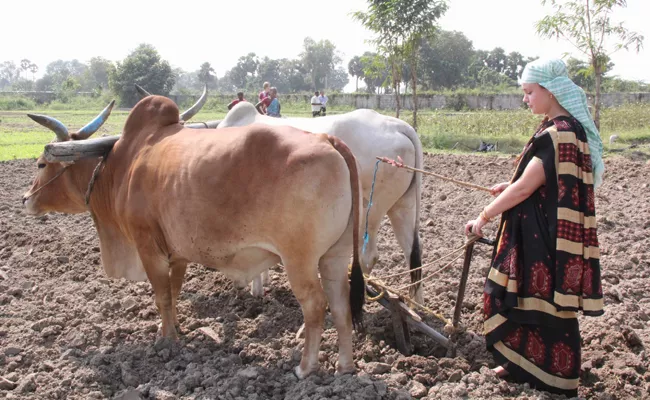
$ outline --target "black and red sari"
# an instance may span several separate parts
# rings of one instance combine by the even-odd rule
[[[519,179],[530,162],[540,162],[544,168],[547,183],[528,198],[502,215],[491,266],[484,290],[484,328],[487,346],[498,364],[504,366],[515,380],[528,383],[535,388],[572,397],[577,395],[581,361],[580,338],[577,316],[578,310],[589,316],[603,315],[603,303],[594,200],[593,178],[588,144],[584,130],[578,121],[570,117],[559,117],[544,124],[526,146],[512,181]]]

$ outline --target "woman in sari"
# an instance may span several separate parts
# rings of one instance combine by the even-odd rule
[[[599,316],[603,314],[603,302],[593,189],[602,183],[603,170],[601,138],[588,111],[585,93],[568,78],[566,67],[562,59],[535,60],[527,65],[520,81],[526,102],[533,113],[546,116],[540,126],[524,148],[511,181],[495,185],[491,191],[496,197],[475,220],[467,222],[464,232],[482,236],[481,228],[495,217],[501,215],[497,236],[497,243],[484,289],[484,329],[487,347],[498,365],[494,370],[499,376],[509,375],[519,382],[526,382],[535,388],[572,397],[577,395],[581,360],[580,337],[577,315]]]

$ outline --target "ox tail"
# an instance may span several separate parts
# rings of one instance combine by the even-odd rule
[[[422,280],[422,270],[417,268],[422,267],[421,250],[419,240],[420,218],[421,209],[422,181],[422,174],[415,172],[410,185],[405,194],[406,195],[414,192],[415,202],[415,210],[414,233],[409,264],[411,270],[416,269],[418,270],[411,273],[411,282],[416,282]],[[415,168],[419,169],[423,169],[423,153],[421,141],[416,131],[409,125],[405,123],[404,128],[399,131],[406,136],[413,144],[415,152]],[[419,288],[419,284],[418,286],[414,289]]]
[[[344,159],[349,169],[352,195],[353,239],[353,258],[350,276],[350,306],[353,325],[357,331],[363,330],[363,323],[362,319],[363,307],[365,300],[365,284],[359,256],[360,219],[361,215],[360,209],[361,205],[360,192],[361,192],[359,176],[355,157],[346,144],[338,138],[334,136],[328,135],[328,139],[331,144],[341,155]]]

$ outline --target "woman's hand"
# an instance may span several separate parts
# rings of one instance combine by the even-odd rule
[[[502,192],[509,187],[510,183],[508,182],[505,182],[497,184],[490,188],[490,192],[492,196],[496,197],[497,196]]]
[[[482,228],[489,222],[480,216],[474,220],[468,221],[465,227],[465,233],[467,237],[471,234],[481,237],[483,237]]]

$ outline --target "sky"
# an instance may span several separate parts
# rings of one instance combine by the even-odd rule
[[[0,16],[0,62],[11,60],[17,64],[25,57],[40,67],[37,77],[42,75],[48,63],[60,59],[87,62],[91,57],[100,56],[113,61],[121,61],[141,43],[149,43],[173,66],[188,71],[196,71],[203,62],[210,62],[219,78],[236,63],[238,58],[250,52],[273,58],[296,58],[302,51],[304,37],[309,36],[316,40],[329,39],[340,52],[346,70],[349,58],[374,49],[367,41],[373,35],[350,17],[351,11],[366,10],[367,0],[330,0],[319,2],[307,2],[303,0],[280,0],[273,2],[256,0],[224,1],[186,0],[179,2],[140,0],[113,0],[101,6],[93,0],[32,0],[28,1],[3,1]],[[504,48],[506,52],[517,51],[526,56],[563,57],[566,52],[576,57],[580,55],[568,42],[541,38],[535,34],[534,23],[553,10],[549,6],[543,7],[539,0],[448,0],[449,10],[439,21],[441,29],[462,32],[473,42],[475,49],[490,50],[497,46]],[[621,50],[613,55],[614,69],[611,73],[625,79],[650,81],[650,50],[626,51]],[[616,10],[613,19],[624,22],[626,27],[645,36],[646,48],[650,49],[650,29],[643,19],[650,15],[650,0],[628,0],[628,7]],[[354,90],[354,79],[350,79],[346,91]]]

